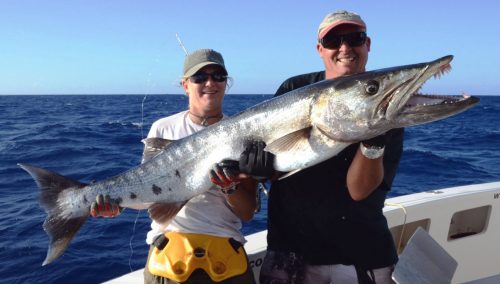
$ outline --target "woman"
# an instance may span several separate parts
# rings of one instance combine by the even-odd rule
[[[254,283],[253,273],[243,248],[244,238],[240,231],[241,227],[241,220],[248,221],[252,219],[256,204],[256,182],[248,175],[239,172],[238,161],[224,161],[215,165],[210,174],[212,182],[216,185],[213,189],[193,198],[184,204],[153,204],[148,210],[153,221],[146,242],[151,245],[144,275],[144,283]],[[181,84],[190,101],[188,110],[157,120],[152,126],[145,143],[143,162],[156,153],[159,140],[164,142],[180,139],[203,129],[223,119],[222,104],[228,82],[228,74],[221,54],[211,49],[200,49],[188,55],[185,60]],[[106,217],[120,215],[121,209],[113,201],[99,196],[91,210],[91,215]],[[242,157],[254,150],[253,154],[264,153],[260,142],[243,152]],[[264,159],[270,158],[264,154]]]

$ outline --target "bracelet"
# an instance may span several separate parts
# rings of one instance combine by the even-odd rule
[[[380,147],[372,146],[367,147],[362,143],[360,143],[360,148],[361,152],[366,158],[371,159],[377,159],[383,156],[384,155],[385,147],[385,146]]]
[[[233,186],[226,188],[220,188],[221,192],[226,195],[230,195],[234,193],[235,192],[237,188],[236,189],[236,185],[233,185]]]

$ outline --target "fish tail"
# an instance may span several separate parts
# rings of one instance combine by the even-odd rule
[[[71,212],[83,211],[76,208],[68,208],[70,203],[63,203],[59,202],[59,195],[65,190],[72,190],[84,187],[87,185],[47,170],[29,165],[19,163],[18,165],[32,176],[41,191],[39,203],[45,209],[47,216],[44,222],[43,227],[50,239],[47,255],[42,265],[48,264],[63,254],[72,239],[89,216],[89,212],[82,214],[74,214]]]

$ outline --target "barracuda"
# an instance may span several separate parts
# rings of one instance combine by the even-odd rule
[[[284,95],[268,100],[183,139],[172,142],[146,163],[106,180],[90,184],[81,183],[44,169],[24,164],[18,164],[34,178],[41,190],[40,203],[48,215],[44,223],[44,228],[50,239],[49,249],[43,265],[50,263],[63,253],[76,233],[88,217],[90,206],[98,194],[108,195],[119,202],[120,206],[137,209],[145,208],[154,203],[166,203],[172,205],[172,218],[188,200],[212,187],[208,174],[213,164],[224,159],[238,159],[248,142],[259,140],[266,142],[267,150],[277,155],[274,166],[277,171],[290,172],[309,167],[334,156],[350,144],[374,137],[394,128],[411,126],[439,120],[459,113],[478,103],[479,99],[471,96],[436,96],[420,95],[416,93],[425,81],[434,76],[440,76],[449,70],[452,56],[446,56],[431,62],[396,67],[372,71],[333,80],[326,80],[295,90]]]

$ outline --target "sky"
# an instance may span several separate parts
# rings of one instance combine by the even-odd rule
[[[295,1],[275,0],[232,1],[228,0],[191,0],[185,1],[161,0],[0,0],[0,95],[19,94],[183,94],[179,84],[185,54],[176,37],[176,33],[188,51],[204,48],[212,48],[222,53],[233,84],[227,94],[273,94],[281,83],[290,76],[324,69],[316,50],[317,27],[327,13],[342,9],[358,12],[368,25],[368,34],[372,40],[367,69],[371,70],[389,67],[430,61],[449,54],[454,55],[451,72],[437,80],[431,80],[424,85],[423,92],[434,94],[459,95],[500,95],[500,9],[495,1],[421,0],[417,1],[361,0],[351,1],[299,0]]]

